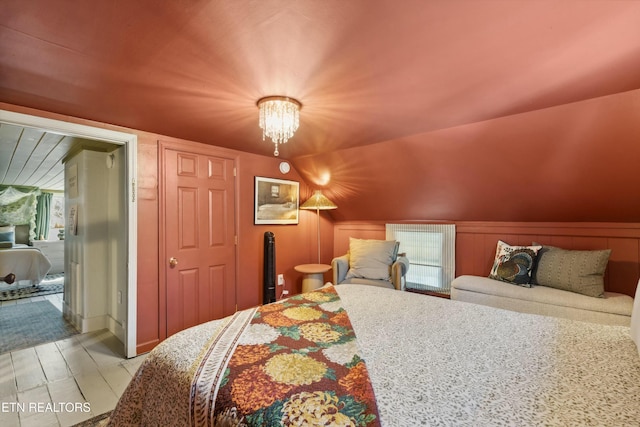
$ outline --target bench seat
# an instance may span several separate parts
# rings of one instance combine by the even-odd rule
[[[554,288],[539,286],[528,288],[480,276],[462,275],[453,280],[451,286],[451,299],[480,304],[520,312],[558,317],[589,322],[613,325],[629,326],[634,302],[633,298],[627,295],[609,292],[605,292],[604,298],[596,298]]]

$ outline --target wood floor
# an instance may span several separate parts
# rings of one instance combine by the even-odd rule
[[[122,346],[108,330],[79,334],[69,338],[31,348],[0,354],[0,426],[6,427],[47,426],[70,426],[113,409],[132,376],[144,359],[145,355],[126,360],[122,354]],[[62,293],[40,297],[2,302],[0,307],[12,304],[27,304],[34,301],[48,300],[62,310]]]

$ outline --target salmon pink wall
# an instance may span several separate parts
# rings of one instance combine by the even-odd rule
[[[588,250],[611,249],[611,253],[605,274],[605,290],[613,292],[623,293],[633,297],[640,277],[640,223],[565,223],[461,222],[456,225],[456,276],[466,274],[487,276],[495,255],[497,241],[501,240],[513,245],[530,245],[534,242],[574,250]]]
[[[265,231],[274,232],[276,243],[276,273],[285,275],[285,287],[276,289],[278,298],[284,288],[292,294],[301,292],[302,275],[294,270],[294,265],[316,262],[317,253],[315,249],[316,217],[309,212],[300,211],[298,225],[254,225],[254,177],[259,176],[290,180],[300,182],[300,197],[303,202],[312,192],[294,169],[284,176],[279,170],[280,159],[247,153],[156,135],[154,139],[145,138],[139,148],[139,170],[144,169],[145,177],[140,179],[141,191],[139,206],[139,235],[145,234],[145,245],[140,242],[138,252],[141,258],[150,260],[145,267],[145,278],[139,276],[138,283],[144,282],[144,292],[137,292],[143,300],[138,303],[139,319],[146,326],[137,334],[141,351],[146,351],[166,337],[165,318],[166,299],[162,293],[158,294],[158,255],[159,247],[158,226],[157,180],[158,174],[158,140],[183,143],[186,151],[191,146],[205,147],[212,154],[228,155],[232,153],[236,157],[238,198],[236,215],[238,236],[237,259],[237,307],[242,309],[261,304],[263,300],[263,281],[264,255],[263,244]],[[332,243],[332,225],[328,224],[325,228],[329,234],[326,238],[329,248]],[[144,200],[144,194],[148,194],[150,200]]]
[[[294,270],[295,265],[317,262],[316,229],[317,221],[315,212],[299,210],[299,225],[254,225],[254,177],[258,176],[297,181],[300,182],[300,203],[304,202],[313,191],[303,182],[295,169],[284,175],[278,170],[281,159],[245,153],[241,153],[239,159],[239,192],[240,196],[239,211],[239,262],[240,274],[238,282],[238,308],[242,309],[262,303],[262,288],[264,261],[264,233],[269,231],[274,233],[276,245],[276,274],[285,274],[285,288],[293,294],[301,291],[302,275]],[[323,238],[327,249],[323,262],[330,262],[333,228],[329,222],[323,226],[326,234]],[[282,289],[277,289],[279,298]],[[256,292],[256,285],[260,287]]]
[[[330,177],[327,193],[341,208],[331,213],[336,220],[437,220],[471,221],[640,222],[640,89],[590,100],[412,136],[376,144],[294,159],[294,164],[309,183],[323,176]]]
[[[457,221],[456,226],[456,276],[467,275],[487,276],[492,266],[498,240],[502,240],[511,245],[530,245],[533,241],[566,249],[583,250],[612,249],[605,275],[605,290],[613,292],[623,293],[633,297],[640,277],[640,223],[557,223]],[[335,224],[334,252],[335,256],[343,255],[349,249],[349,237],[368,239],[385,239],[385,222],[379,221],[341,222]],[[402,241],[399,249],[402,251]]]

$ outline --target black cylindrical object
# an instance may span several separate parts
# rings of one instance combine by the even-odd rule
[[[275,237],[273,232],[264,232],[264,263],[263,304],[267,304],[276,301],[276,283],[275,260]]]

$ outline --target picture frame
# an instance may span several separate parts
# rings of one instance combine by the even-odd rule
[[[295,181],[255,176],[254,225],[271,224],[298,224],[299,218],[299,183]]]
[[[74,204],[69,207],[69,214],[68,221],[66,225],[68,230],[67,235],[78,235],[78,204]]]

